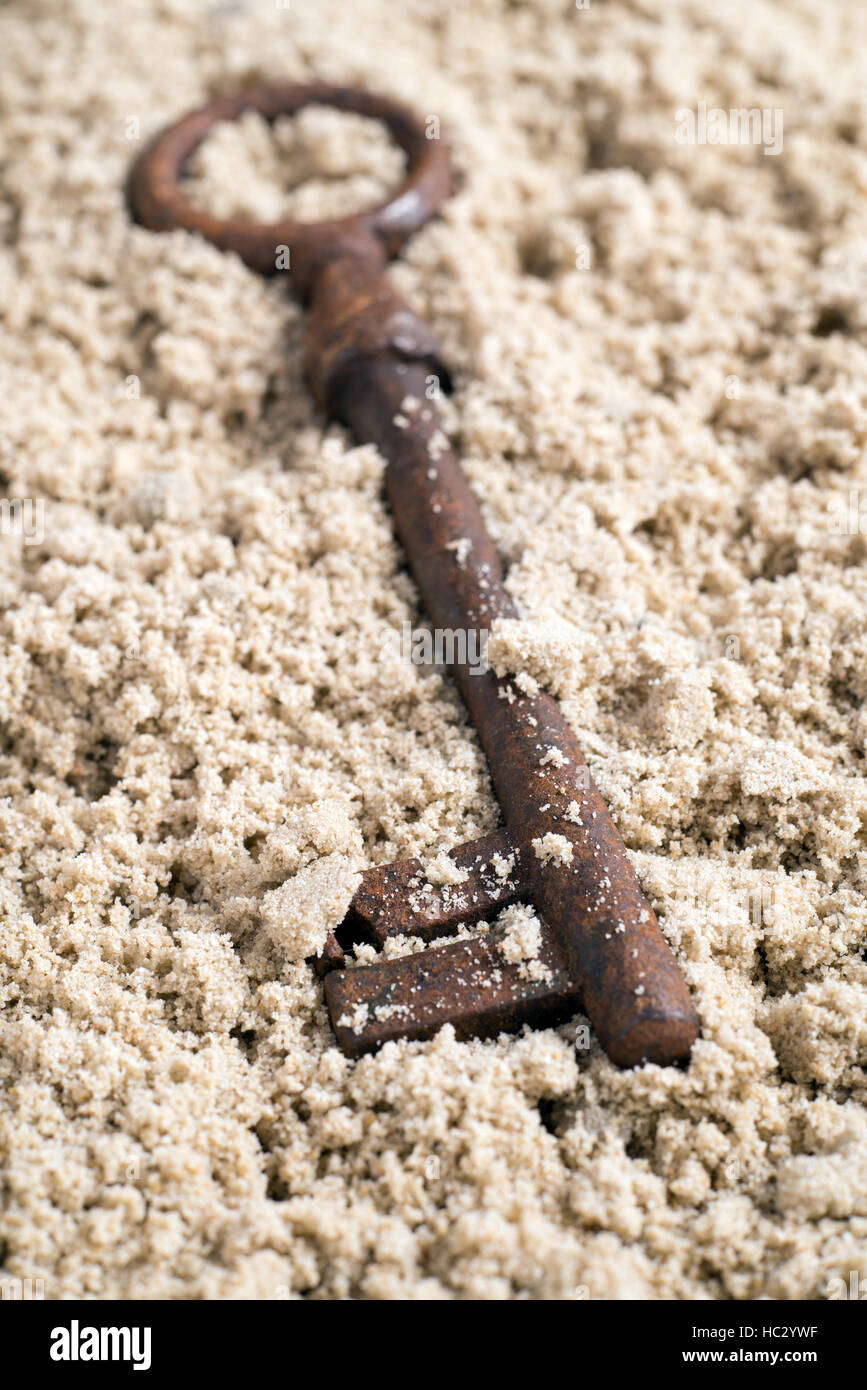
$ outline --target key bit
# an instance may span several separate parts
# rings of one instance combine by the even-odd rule
[[[330,933],[315,966],[320,977],[345,964],[345,950],[355,941],[373,941],[381,946],[389,936],[406,935],[432,940],[454,931],[460,925],[484,919],[515,901],[519,890],[515,874],[518,853],[507,831],[498,831],[457,847],[448,854],[464,881],[438,888],[427,881],[424,863],[416,858],[369,870],[363,876],[349,912],[337,932]]]
[[[430,940],[448,933],[463,923],[477,921],[506,906],[517,898],[518,885],[515,875],[517,852],[507,831],[499,832],[461,845],[449,854],[459,873],[466,875],[463,882],[437,887],[427,881],[425,868],[421,860],[414,859],[367,871],[353,900],[349,923],[365,932],[367,938],[382,944],[389,935],[410,935]]]
[[[580,990],[563,949],[550,931],[544,932],[535,979],[525,963],[508,962],[500,949],[504,933],[492,931],[483,937],[452,943],[368,967],[343,970],[327,975],[325,993],[339,1047],[353,1058],[395,1039],[428,1039],[445,1024],[452,1024],[458,1038],[489,1037],[520,1029],[525,1023],[544,1027],[569,1020],[580,1008]]]

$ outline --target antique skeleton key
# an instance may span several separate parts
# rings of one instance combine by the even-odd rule
[[[195,111],[159,135],[133,166],[128,194],[136,217],[154,231],[186,228],[237,254],[261,274],[275,273],[279,247],[288,247],[291,286],[309,308],[304,365],[312,389],[325,414],[346,424],[359,441],[374,443],[387,461],[386,490],[394,522],[430,620],[441,630],[487,632],[495,619],[518,616],[503,583],[501,566],[460,463],[442,435],[430,384],[450,388],[449,374],[435,336],[388,283],[386,263],[447,197],[451,187],[450,159],[442,141],[427,138],[424,123],[398,103],[350,88],[274,84],[257,87]],[[451,668],[484,750],[504,818],[504,829],[451,851],[462,882],[439,891],[425,884],[419,860],[367,871],[344,926],[330,936],[319,965],[338,1045],[354,1057],[392,1038],[427,1038],[448,1022],[464,1038],[562,1021],[583,1010],[611,1059],[621,1065],[685,1061],[697,1036],[697,1022],[688,991],[571,729],[553,698],[459,659]],[[314,224],[219,219],[193,206],[180,188],[184,163],[214,124],[253,109],[270,121],[314,102],[382,120],[408,157],[407,178],[385,203],[364,213]],[[544,926],[539,968],[531,972],[503,957],[496,930],[375,965],[346,967],[344,943],[364,936],[380,943],[397,932],[433,939],[465,923],[487,919],[513,900],[532,901]]]

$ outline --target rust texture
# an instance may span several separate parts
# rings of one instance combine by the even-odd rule
[[[129,196],[138,219],[158,231],[182,226],[200,233],[264,273],[273,272],[276,246],[289,245],[293,289],[310,304],[304,364],[312,389],[325,411],[346,424],[361,442],[373,442],[387,460],[386,489],[394,523],[430,619],[440,629],[486,632],[495,618],[516,616],[499,560],[459,461],[443,441],[430,383],[448,389],[448,371],[433,333],[391,287],[384,273],[385,260],[434,212],[450,189],[449,159],[442,142],[426,140],[422,123],[403,107],[365,93],[325,87],[266,86],[214,104],[185,118],[153,142],[132,171]],[[578,745],[556,702],[545,693],[526,694],[513,679],[458,663],[452,669],[485,752],[506,828],[451,853],[468,877],[458,888],[426,890],[418,860],[367,871],[346,922],[329,939],[319,963],[338,1044],[351,1056],[370,1050],[391,1038],[426,1038],[448,1021],[462,1038],[561,1020],[583,1008],[611,1060],[626,1067],[647,1060],[664,1064],[687,1059],[698,1030],[689,993]],[[267,225],[218,220],[193,208],[179,189],[184,161],[214,123],[254,108],[270,119],[313,100],[382,118],[408,155],[407,178],[390,201],[359,216],[311,225],[286,222]],[[367,967],[345,968],[345,950],[360,938],[381,942],[399,932],[428,940],[492,914],[517,897],[534,904],[544,924],[542,959],[548,978],[533,982],[521,966],[507,963],[495,932]],[[492,861],[513,860],[507,881],[501,879]]]
[[[325,991],[338,1043],[350,1057],[370,1052],[389,1040],[428,1038],[448,1022],[460,1038],[495,1036],[502,1031],[515,1031],[524,1025],[545,1026],[569,1020],[580,1007],[580,992],[564,947],[553,932],[546,933],[540,958],[550,977],[539,983],[525,977],[525,967],[504,961],[496,931],[485,936],[432,948],[372,967],[335,971],[326,976]]]
[[[187,115],[157,135],[132,167],[127,189],[132,212],[143,225],[155,231],[182,229],[196,232],[224,250],[235,252],[253,269],[264,275],[277,274],[277,247],[290,248],[290,276],[295,293],[306,300],[315,277],[329,260],[350,254],[384,264],[431,215],[452,189],[449,157],[441,141],[427,139],[424,123],[402,104],[360,90],[323,84],[266,83],[219,99]],[[407,174],[402,184],[385,203],[357,215],[310,224],[287,219],[269,225],[244,219],[220,219],[195,206],[183,192],[181,182],[185,163],[214,125],[254,110],[270,121],[312,104],[327,105],[382,121],[407,157]]]
[[[421,861],[414,859],[368,871],[354,899],[347,927],[361,932],[357,939],[368,938],[381,944],[391,935],[410,935],[429,940],[444,935],[463,923],[476,921],[499,911],[519,896],[519,882],[514,869],[506,876],[497,871],[497,862],[504,865],[517,859],[517,851],[508,831],[498,831],[491,835],[463,845],[452,851],[450,857],[459,869],[467,874],[466,880],[458,885],[435,888],[426,883]]]

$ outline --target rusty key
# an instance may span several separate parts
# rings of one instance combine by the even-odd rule
[[[433,332],[395,291],[385,273],[386,262],[436,210],[452,189],[449,155],[441,140],[427,138],[424,123],[401,104],[362,91],[321,85],[267,84],[213,102],[163,131],[134,164],[128,188],[132,211],[147,228],[194,230],[265,275],[277,270],[279,248],[288,247],[291,286],[309,308],[305,348],[306,376],[323,411],[346,424],[359,441],[374,443],[387,461],[386,490],[396,528],[427,611],[437,629],[485,634],[495,619],[518,616],[503,583],[501,565],[459,461],[444,439],[432,395],[451,386],[449,372]],[[394,1038],[427,1038],[448,1021],[462,1038],[561,1021],[583,1009],[610,1058],[619,1065],[686,1060],[697,1035],[697,1020],[683,979],[570,728],[551,696],[458,659],[451,668],[483,747],[504,818],[504,829],[451,851],[461,882],[439,889],[427,883],[418,860],[367,871],[344,926],[330,937],[319,964],[337,1041],[353,1057]],[[180,187],[185,162],[213,125],[252,109],[271,121],[313,102],[382,120],[407,156],[407,177],[386,203],[360,214],[313,224],[219,219],[192,205]],[[543,924],[542,947],[535,970],[505,958],[498,929],[370,966],[345,967],[345,945],[362,937],[381,943],[398,932],[431,940],[467,923],[484,921],[516,899],[533,903]]]

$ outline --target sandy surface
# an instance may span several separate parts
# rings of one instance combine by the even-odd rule
[[[758,0],[507,4],[502,0],[227,3],[25,3],[3,8],[1,465],[5,496],[44,504],[44,537],[0,536],[0,836],[2,840],[2,1253],[6,1274],[44,1279],[47,1297],[732,1298],[824,1296],[830,1277],[867,1273],[867,965],[863,956],[867,605],[864,537],[833,509],[867,481],[867,187],[864,4]],[[340,917],[362,867],[417,853],[431,858],[498,823],[481,751],[448,682],[396,659],[388,636],[419,612],[381,497],[382,461],[318,419],[300,377],[300,310],[273,284],[186,235],[154,236],[128,224],[121,183],[142,138],[209,94],[267,74],[365,81],[441,117],[463,177],[443,219],[414,240],[394,277],[441,334],[458,378],[446,425],[466,460],[524,617],[491,642],[499,663],[542,680],[562,701],[692,988],[703,1028],[690,1070],[617,1071],[597,1049],[572,1046],[579,1024],[493,1043],[399,1045],[354,1066],[336,1050],[308,955]],[[273,138],[254,120],[213,137],[194,170],[202,198],[273,214],[284,176],[306,180],[291,204],[313,216],[341,198],[371,197],[396,174],[393,152],[365,124],[317,113]],[[784,150],[677,144],[675,112],[698,104],[783,110]],[[510,939],[533,943],[533,920],[515,914]]]

